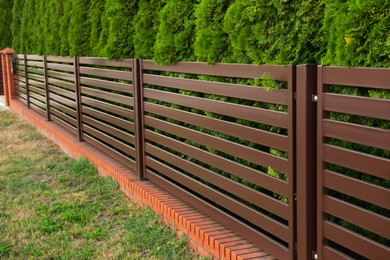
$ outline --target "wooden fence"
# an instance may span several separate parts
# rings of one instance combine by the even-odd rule
[[[159,66],[148,60],[130,60],[110,61],[100,58],[38,56],[32,55],[17,55],[15,81],[17,99],[28,107],[76,135],[80,141],[85,141],[129,167],[134,169],[140,179],[148,179],[198,208],[252,242],[281,259],[313,259],[359,258],[384,259],[390,256],[389,210],[390,196],[389,186],[390,166],[390,69],[318,67],[309,65],[295,66],[277,66],[233,64],[214,64],[180,62],[174,65]],[[339,86],[350,86],[346,92]]]

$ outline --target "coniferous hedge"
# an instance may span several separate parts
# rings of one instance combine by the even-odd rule
[[[4,0],[0,0],[0,24],[3,26],[0,26],[0,50],[1,50],[7,47],[11,47],[12,43],[11,23],[8,21],[12,20],[12,13],[13,5],[14,1]]]
[[[186,61],[227,62],[250,63],[286,64],[314,63],[333,65],[390,67],[390,4],[388,0],[353,0],[349,1],[333,0],[195,0],[188,1],[176,0],[127,1],[123,0],[75,0],[57,1],[53,0],[31,1],[16,0],[12,1],[0,0],[0,18],[3,22],[0,31],[0,47],[11,46],[19,53],[63,55],[105,56],[113,59],[122,58],[152,58],[160,64],[170,63],[181,60]]]

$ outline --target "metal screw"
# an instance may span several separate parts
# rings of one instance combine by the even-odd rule
[[[317,253],[314,253],[313,258],[313,259],[317,260],[318,258],[318,257]]]
[[[318,100],[318,96],[317,95],[313,95],[312,97],[312,101],[315,102],[319,101]]]

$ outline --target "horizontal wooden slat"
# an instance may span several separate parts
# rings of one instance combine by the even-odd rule
[[[118,82],[109,81],[97,79],[90,78],[84,77],[80,77],[80,81],[82,85],[86,85],[93,86],[106,89],[109,90],[117,91],[132,94],[133,92],[133,86],[130,84],[126,84]]]
[[[131,81],[133,80],[133,76],[132,72],[120,71],[114,70],[100,69],[96,68],[80,67],[80,74],[83,74],[96,76],[109,78],[116,79],[126,80]]]
[[[126,166],[134,168],[135,166],[135,162],[131,159],[125,156],[111,148],[89,135],[88,134],[84,134],[84,140],[111,157]]]
[[[36,60],[43,61],[43,56],[41,55],[26,55],[26,59],[29,60]]]
[[[324,246],[326,247],[323,247],[323,259],[340,260],[350,260],[351,258],[337,250],[328,246]]]
[[[27,70],[28,68],[29,78],[31,74],[33,74],[44,75],[44,71],[43,69],[28,67]]]
[[[34,104],[30,98],[30,108],[37,112],[38,113],[43,116],[46,116],[46,114],[45,110],[44,110],[40,107]]]
[[[83,131],[96,138],[123,152],[124,153],[129,155],[133,157],[135,156],[135,152],[133,148],[113,138],[108,135],[101,132],[87,125],[83,124]]]
[[[390,207],[388,202],[390,201],[390,190],[376,185],[372,184],[347,176],[337,173],[326,170],[323,176],[323,185],[326,187],[368,202],[379,206],[385,208],[389,209]]]
[[[390,69],[386,68],[361,68],[339,67],[323,67],[323,84],[333,84],[349,86],[362,87],[376,88],[385,89],[390,89]]]
[[[193,91],[224,96],[264,102],[288,105],[288,94],[287,90],[270,90],[270,91],[260,87],[252,87],[244,85],[233,84],[218,82],[180,78],[161,76],[157,75],[143,74],[143,83],[178,89]]]
[[[77,120],[65,114],[60,111],[54,108],[50,110],[50,112],[51,114],[56,116],[69,124],[75,127],[77,127]]]
[[[159,162],[147,155],[146,160],[147,167],[149,167],[169,178],[174,180],[182,185],[203,196],[236,214],[244,218],[248,221],[258,226],[260,226],[266,230],[284,241],[288,241],[288,227],[285,226],[268,217],[261,214],[239,202],[226,196],[226,195],[214,190],[210,187],[206,185],[196,181],[189,177],[184,175],[172,168]]]
[[[90,108],[86,106],[82,106],[82,114],[86,114],[107,122],[108,123],[122,128],[129,131],[134,132],[135,130],[134,124],[132,122],[113,116],[97,110]]]
[[[176,167],[184,170],[195,176],[204,180],[211,184],[218,186],[221,189],[223,189],[234,195],[243,199],[283,218],[288,219],[289,210],[287,205],[276,199],[265,195],[231,179],[215,173],[187,160],[174,155],[150,144],[145,144],[146,152]]]
[[[59,95],[61,95],[67,98],[75,100],[76,98],[76,93],[68,91],[68,90],[63,89],[56,87],[52,85],[49,85],[49,91],[53,93],[55,93]]]
[[[30,86],[35,86],[37,88],[44,90],[45,88],[45,83],[43,82],[38,81],[30,79],[29,80],[28,82]]]
[[[390,160],[359,152],[347,149],[325,144],[323,147],[323,154],[324,161],[338,165],[358,171],[370,174],[387,180],[389,178]]]
[[[65,98],[62,97],[53,93],[50,93],[49,95],[50,99],[54,100],[60,103],[62,103],[62,104],[75,109],[76,105],[76,102],[72,100]]]
[[[72,109],[57,102],[53,100],[50,101],[50,106],[53,107],[58,110],[71,116],[75,118],[77,117],[77,113],[76,110]]]
[[[40,88],[38,88],[32,85],[29,85],[29,91],[36,93],[42,96],[45,96],[45,90]]]
[[[146,102],[144,104],[144,111],[160,115],[197,126],[243,139],[284,151],[288,151],[289,142],[287,136],[277,134],[266,131],[264,131],[226,121],[221,120],[176,109],[152,103]]]
[[[61,119],[52,114],[51,116],[51,120],[60,126],[74,135],[77,135],[77,129]]]
[[[28,74],[29,81],[31,79],[32,79],[36,80],[41,81],[43,82],[44,80],[44,76],[40,75],[32,74]]]
[[[52,78],[49,78],[49,83],[53,85],[61,87],[72,91],[73,91],[74,93],[76,88],[74,83],[67,82],[65,81]]]
[[[99,98],[118,103],[125,105],[132,106],[134,105],[134,102],[132,97],[124,96],[125,95],[116,94],[104,91],[94,89],[85,87],[82,87],[81,90],[81,94],[86,95],[93,96],[91,97]]]
[[[227,159],[210,153],[176,140],[169,138],[165,136],[149,130],[145,130],[145,138],[166,147],[170,147],[176,151],[213,166],[238,177],[246,180],[266,189],[277,192],[279,194],[287,197],[289,193],[289,187],[288,183],[261,172],[255,170]]]
[[[74,72],[74,66],[72,65],[68,65],[52,63],[47,63],[47,68],[53,70],[65,71],[70,72]]]
[[[65,73],[56,71],[48,70],[48,76],[50,77],[59,78],[57,79],[67,80],[73,82],[74,82],[75,78],[76,77],[72,74]]]
[[[34,104],[39,107],[43,110],[46,111],[46,106],[45,102],[43,102],[37,99],[33,96],[30,93],[29,98],[30,102],[33,104]]]
[[[167,102],[184,106],[190,107],[220,114],[248,120],[284,128],[288,128],[288,114],[286,113],[264,109],[224,102],[189,96],[163,91],[148,88],[144,88],[144,97]]]
[[[333,223],[325,221],[323,224],[324,234],[325,237],[365,257],[369,259],[387,259],[390,254],[389,248],[385,246],[375,242],[371,240],[339,226]]]
[[[390,111],[390,100],[382,99],[376,99],[364,97],[352,96],[327,93],[323,95],[324,100],[323,101],[324,106],[323,109],[327,111],[330,111],[355,115],[364,116],[381,119],[390,120],[390,113],[387,111]]]
[[[285,66],[275,65],[258,65],[236,64],[209,64],[197,62],[178,62],[172,65],[168,65],[162,66],[156,65],[153,61],[149,60],[142,60],[142,70],[148,70],[165,71],[182,73],[195,74],[217,76],[227,77],[234,78],[260,78],[266,74],[275,80],[286,81],[291,77],[292,73],[292,66],[290,65]]]
[[[134,136],[127,133],[109,125],[101,122],[97,120],[84,115],[83,114],[82,119],[83,123],[85,123],[94,127],[101,131],[105,132],[115,137],[116,138],[128,143],[135,144],[135,140]]]
[[[202,145],[208,146],[225,153],[266,167],[271,166],[273,169],[286,174],[289,174],[288,169],[288,160],[271,154],[256,150],[252,148],[222,139],[184,127],[148,116],[144,116],[145,125],[162,130],[166,132],[195,142]]]
[[[47,56],[47,61],[55,62],[72,63],[74,62],[74,58],[68,57],[51,56]]]
[[[44,68],[44,64],[43,62],[29,61],[31,60],[27,61],[27,65],[29,66],[33,66],[37,67]]]
[[[46,101],[46,98],[43,96],[30,92],[29,95],[31,97],[44,103],[45,105]]]
[[[390,229],[384,228],[390,226],[390,219],[380,215],[356,206],[335,198],[329,196],[325,196],[324,201],[324,205],[323,212],[327,213],[342,219],[355,225],[363,228],[379,235],[386,238],[390,238]]]
[[[120,116],[133,119],[134,117],[134,113],[132,110],[122,107],[121,107],[91,98],[86,97],[82,95],[82,103],[88,105],[98,108],[117,115]]]
[[[115,67],[128,68],[132,68],[132,64],[133,60],[132,59],[116,60],[111,61],[105,58],[85,57],[80,57],[79,59],[79,63],[82,64],[90,65],[107,66]]]
[[[375,147],[386,150],[390,150],[390,130],[386,129],[377,128],[360,125],[341,122],[334,121],[325,119],[323,122],[323,135],[329,137],[352,142],[369,146]]]

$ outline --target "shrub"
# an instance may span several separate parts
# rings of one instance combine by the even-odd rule
[[[134,34],[133,23],[133,19],[137,12],[138,5],[138,1],[131,1],[131,2],[124,0],[107,0],[106,4],[106,8],[105,12],[107,12],[106,17],[109,23],[109,31],[107,39],[107,43],[104,50],[102,54],[107,57],[111,59],[128,58],[134,58],[134,47],[132,38]]]
[[[165,4],[167,0],[139,0],[139,9],[134,19],[134,36],[133,40],[134,46],[134,54],[135,58],[140,58],[149,59],[153,58],[153,48],[156,40],[156,36],[158,29],[160,20],[158,14],[159,12]]]
[[[390,67],[390,2],[385,0],[369,1],[354,0],[346,2],[337,0],[332,0],[327,2],[324,22],[324,31],[328,41],[326,54],[322,61],[326,64],[348,66],[363,66]]]
[[[156,42],[154,48],[154,55],[153,59],[159,64],[170,64],[179,61],[190,61],[195,60],[193,49],[193,44],[195,40],[194,33],[195,25],[194,18],[195,0],[183,1],[185,0],[169,0],[165,6],[162,9],[159,15],[160,23],[156,38]]]
[[[230,45],[228,36],[223,29],[223,20],[226,10],[233,1],[231,0],[202,0],[197,6],[195,11],[196,23],[196,39],[194,45],[194,51],[198,61],[204,61],[210,63],[223,62],[227,57],[231,56],[229,52]]]
[[[92,0],[90,4],[89,15],[88,15],[91,27],[89,41],[89,50],[90,48],[89,55],[92,56],[99,56],[100,52],[98,43],[102,29],[102,16],[104,12],[105,8],[105,0]]]
[[[0,50],[1,50],[7,47],[11,47],[12,43],[11,19],[14,1],[4,0],[0,0],[0,24],[3,26],[0,26],[0,36],[1,34],[0,41]]]
[[[87,10],[89,10],[89,6],[90,0],[73,0],[72,8],[68,32],[69,46],[70,50],[69,51],[70,56],[86,56],[89,54],[90,44],[89,46],[90,28],[90,22],[88,19],[88,14]]]

